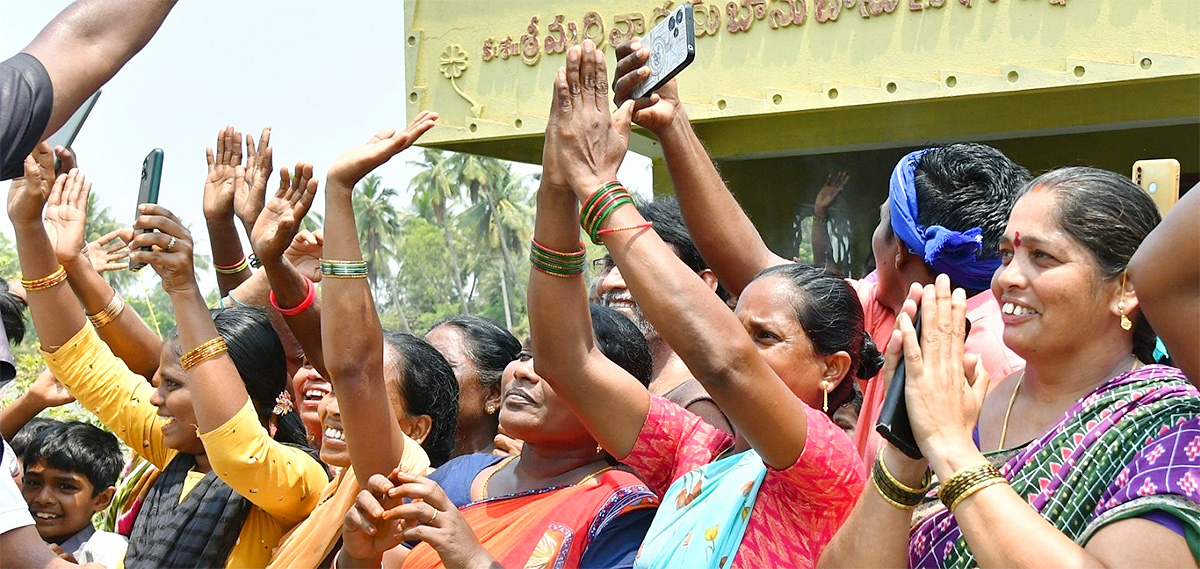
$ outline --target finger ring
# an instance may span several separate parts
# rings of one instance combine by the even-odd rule
[[[173,247],[174,247],[177,241],[176,237],[172,236],[169,241],[165,248],[165,251],[168,252],[172,251]]]
[[[432,525],[435,520],[440,512],[439,510],[435,509],[434,508],[434,512],[430,519],[425,525]]]

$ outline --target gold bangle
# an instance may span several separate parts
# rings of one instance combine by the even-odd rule
[[[879,495],[890,504],[898,508],[907,510],[915,507],[921,503],[932,484],[931,475],[927,469],[922,480],[923,488],[912,488],[898,481],[888,472],[881,455],[877,457],[872,470],[872,482]]]
[[[30,292],[39,291],[51,288],[60,284],[67,280],[67,275],[63,266],[59,265],[57,269],[50,274],[44,277],[36,279],[21,279],[21,283],[24,289]]]
[[[205,342],[181,356],[180,360],[182,368],[186,371],[191,369],[203,362],[218,356],[227,352],[227,346],[223,338],[219,336]]]
[[[1002,483],[1007,484],[1007,480],[1002,476],[997,476],[984,479],[969,487],[959,494],[951,503],[947,509],[952,513],[957,506],[963,501],[974,494],[983,489],[993,485]]]
[[[88,317],[94,327],[98,329],[103,327],[117,319],[126,307],[126,304],[123,298],[119,293],[114,291],[114,296],[108,305],[102,310],[95,314],[89,314]]]
[[[938,497],[947,508],[951,508],[962,500],[964,496],[979,490],[983,487],[978,485],[983,482],[998,479],[1002,481],[1006,481],[996,467],[989,462],[985,462],[966,467],[956,472],[944,481],[938,491]]]

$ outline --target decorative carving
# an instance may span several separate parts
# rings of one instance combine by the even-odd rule
[[[807,15],[807,11],[806,0],[775,0],[781,4],[785,4],[789,7],[786,12],[779,8],[774,8],[769,11],[768,18],[768,24],[773,29],[794,25],[798,26],[805,23]]]
[[[451,44],[441,53],[439,68],[441,72],[451,83],[454,90],[471,105],[472,115],[476,118],[480,118],[484,106],[469,96],[457,85],[456,80],[462,76],[469,67],[469,55],[459,44]]]
[[[602,49],[606,42],[605,27],[604,20],[598,12],[592,11],[585,14],[582,23],[582,39],[590,39],[595,45],[597,49]]]
[[[695,35],[698,38],[708,35],[716,35],[719,31],[721,27],[721,11],[718,5],[712,4],[706,4],[704,0],[692,0],[694,17]]]
[[[548,33],[544,40],[544,50],[546,54],[555,54],[565,52],[568,46],[568,41],[563,27],[564,15],[560,14],[555,16],[554,21],[547,26]],[[557,33],[557,39],[552,35]]]
[[[755,20],[762,20],[766,14],[766,0],[741,0],[740,3],[731,0],[726,6],[727,24],[727,29],[732,33],[736,33],[749,31]],[[746,15],[740,18],[741,10],[746,10]]]
[[[661,6],[657,6],[652,9],[652,25],[657,25],[661,20],[665,18],[671,13],[674,2],[673,0],[664,0]]]
[[[643,15],[639,13],[628,13],[614,16],[614,24],[609,36],[609,43],[615,47],[616,46],[635,37],[640,37],[644,35],[646,30],[645,21]],[[624,26],[625,30],[621,30],[621,26]]]
[[[540,45],[538,38],[537,16],[533,16],[527,29],[528,33],[520,37],[520,51],[522,60],[526,65],[533,66],[539,61],[541,56]]]
[[[860,0],[859,12],[861,16],[867,18],[881,15],[885,13],[893,13],[900,0]],[[908,8],[912,9],[912,0],[909,0],[910,4]]]

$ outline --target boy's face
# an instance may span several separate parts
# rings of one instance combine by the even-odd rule
[[[34,518],[37,531],[44,540],[65,539],[87,527],[94,512],[102,510],[109,505],[115,492],[115,487],[110,487],[93,497],[94,486],[83,474],[49,467],[43,462],[26,465],[22,493]]]

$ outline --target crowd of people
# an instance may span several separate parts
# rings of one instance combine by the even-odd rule
[[[141,204],[133,228],[87,244],[86,210],[93,188],[69,151],[40,142],[150,39],[173,3],[147,0],[99,0],[73,4],[22,53],[0,64],[0,156],[21,274],[0,282],[5,381],[16,373],[7,350],[33,325],[47,369],[0,417],[8,476],[0,476],[0,564],[23,567],[446,567],[1182,567],[1200,563],[1200,191],[1188,192],[1164,221],[1150,197],[1126,177],[1090,167],[1061,167],[1036,176],[989,145],[958,143],[913,150],[896,164],[872,241],[876,273],[860,281],[774,255],[731,194],[689,122],[673,81],[643,100],[630,95],[647,73],[648,49],[634,40],[618,46],[614,76],[590,39],[568,50],[554,81],[530,253],[527,340],[479,316],[452,316],[420,337],[382,328],[368,282],[352,200],[358,181],[436,127],[437,113],[423,112],[404,130],[385,128],[326,168],[324,230],[301,229],[319,187],[311,162],[280,168],[276,190],[270,129],[257,139],[223,128],[209,152],[202,207],[221,300],[207,305],[195,269],[195,241],[183,218],[157,204]],[[638,201],[616,179],[635,123],[659,140],[677,197]],[[101,274],[140,263],[158,273],[178,325],[165,339],[155,334]],[[907,413],[919,452],[903,452],[876,433],[887,391],[902,363]],[[93,412],[106,428],[36,417],[72,400]],[[586,242],[606,248],[588,282]],[[819,219],[812,239],[828,241]]]

